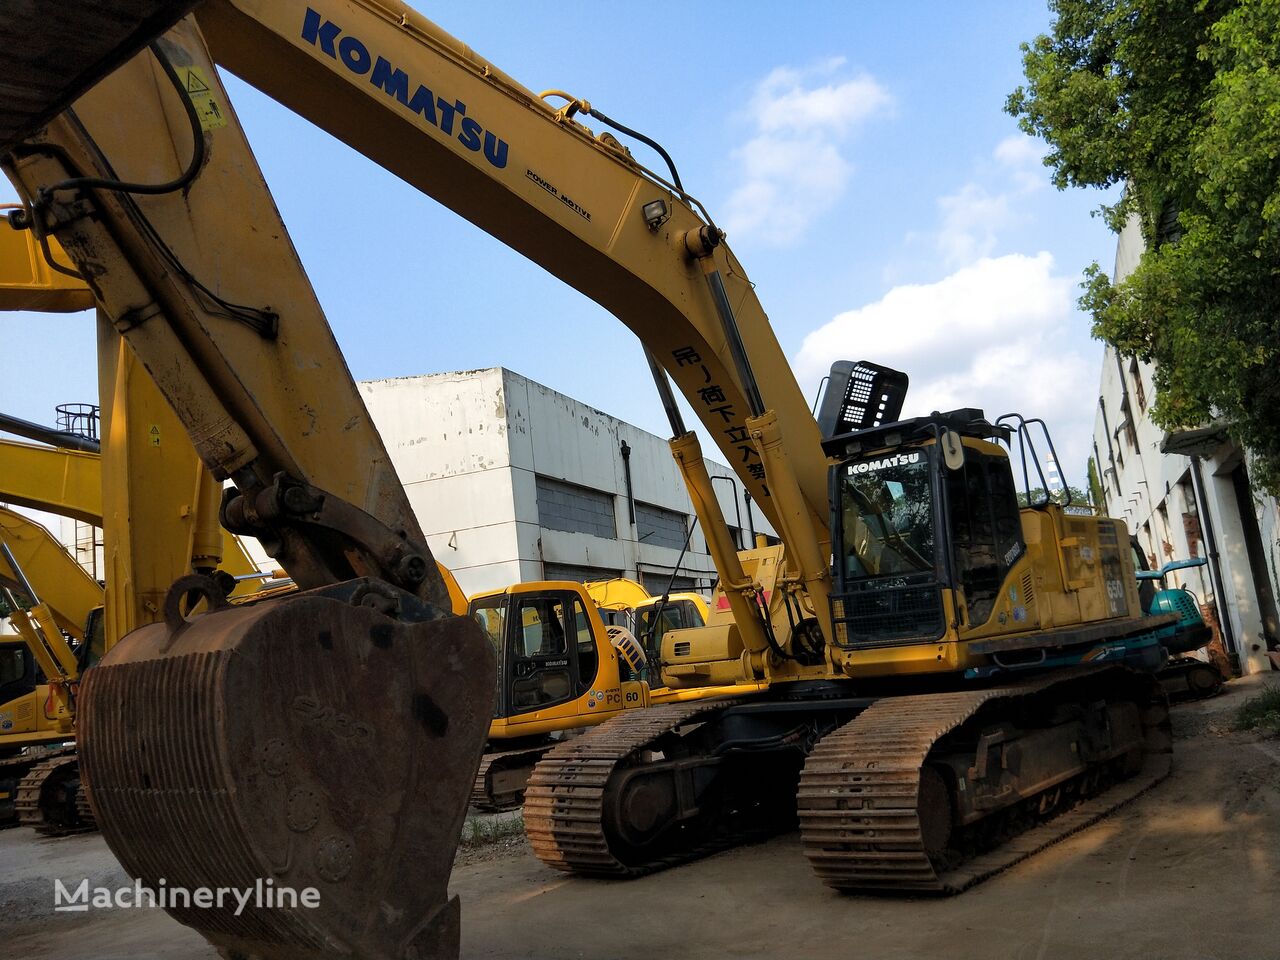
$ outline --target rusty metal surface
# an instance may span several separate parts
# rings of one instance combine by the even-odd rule
[[[536,764],[556,743],[549,742],[543,745],[518,749],[488,752],[483,755],[474,781],[470,802],[473,807],[486,811],[502,811],[516,808],[523,802],[524,788],[514,789],[511,779],[523,771],[525,783]]]
[[[63,0],[7,0],[0,9],[0,45],[5,51],[5,62],[0,74],[0,149],[7,149],[60,112],[74,99],[195,7],[195,0]]]
[[[956,893],[1090,824],[1166,777],[1172,765],[1167,710],[1159,703],[1147,703],[1144,712],[1145,762],[1141,773],[1062,814],[960,864],[937,861],[938,830],[922,813],[922,805],[936,813],[935,791],[921,788],[921,772],[933,746],[983,708],[998,711],[1021,698],[1035,698],[1065,684],[1076,684],[1084,698],[1100,696],[1104,678],[1112,683],[1118,675],[1111,670],[1086,668],[1026,682],[982,690],[888,698],[874,704],[853,721],[823,739],[811,753],[801,775],[798,803],[804,851],[822,882],[841,890]],[[1150,697],[1151,679],[1133,674],[1140,696]]]
[[[535,768],[525,793],[524,816],[526,831],[533,853],[549,867],[590,876],[617,877],[637,876],[711,851],[701,844],[654,861],[637,864],[624,862],[615,855],[605,823],[609,783],[625,762],[665,734],[685,724],[703,720],[733,704],[731,699],[659,706],[622,715],[555,747]],[[719,836],[717,846],[731,845],[732,838]]]
[[[47,808],[46,787],[55,786],[57,781],[78,779],[76,751],[73,745],[46,752],[36,759],[16,758],[14,764],[28,763],[29,767],[18,782],[14,798],[14,811],[17,821],[23,826],[31,827],[42,835],[55,836],[91,831],[97,827],[91,816],[81,818],[79,800],[84,791],[76,790],[70,806],[59,805],[56,809]]]
[[[321,908],[265,909],[251,903],[237,916],[234,899],[221,909],[170,909],[176,919],[195,928],[221,949],[266,958],[386,958],[456,956],[458,941],[458,903],[447,896],[447,883],[492,705],[492,647],[473,620],[455,617],[408,624],[316,591],[199,616],[175,631],[160,623],[132,632],[84,679],[80,730],[82,768],[103,834],[127,872],[149,884],[249,888],[270,878],[275,887],[317,888]]]

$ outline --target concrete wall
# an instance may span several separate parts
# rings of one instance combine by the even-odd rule
[[[666,441],[513,372],[503,370],[520,540],[520,560],[527,579],[540,578],[543,561],[620,570],[636,579],[642,573],[670,572],[680,557],[680,550],[639,542],[628,512],[622,442],[629,446],[634,499],[693,517],[693,510]],[[540,475],[611,493],[615,498],[616,539],[611,540],[579,533],[543,529],[538,522],[535,476]],[[716,575],[701,534],[695,531],[681,567],[685,573],[712,581]],[[716,481],[717,495],[732,524],[735,504],[742,493],[728,482]],[[758,510],[754,511],[757,532],[773,534]],[[713,476],[732,477],[728,467],[708,463]]]
[[[491,369],[363,382],[359,386],[434,551],[468,594],[542,576],[545,562],[620,571],[631,578],[673,569],[681,551],[640,541],[628,513],[622,443],[628,444],[635,500],[691,516],[692,508],[665,440],[510,371]],[[538,519],[536,479],[539,475],[606,493],[614,498],[615,536],[611,538],[544,528]],[[708,587],[716,575],[701,534],[696,530],[681,568],[687,575],[700,576]],[[716,480],[717,495],[731,524],[742,510],[740,486]],[[757,532],[774,534],[757,508],[753,510]],[[712,475],[732,477],[728,467],[708,463]]]
[[[1207,566],[1172,574],[1171,586],[1188,586],[1203,600],[1219,600],[1220,617],[1225,614],[1237,645],[1241,669],[1247,673],[1270,669],[1266,653],[1265,603],[1255,579],[1269,580],[1275,593],[1280,550],[1280,517],[1275,499],[1254,493],[1241,502],[1231,474],[1243,464],[1247,472],[1247,452],[1214,431],[1198,446],[1206,504],[1200,505],[1195,497],[1190,455],[1160,452],[1174,438],[1150,421],[1149,410],[1155,398],[1154,366],[1129,358],[1121,358],[1109,344],[1105,351],[1099,386],[1099,407],[1095,415],[1094,446],[1107,514],[1125,520],[1155,568],[1176,559],[1208,555],[1202,539],[1209,525],[1215,534],[1225,596],[1217,599]],[[1136,267],[1144,245],[1135,217],[1122,232],[1117,245],[1115,279],[1120,280]],[[1240,511],[1251,512],[1259,525],[1265,559],[1261,565],[1251,565]]]
[[[359,390],[379,430],[433,552],[453,572],[463,590],[469,593],[521,579],[522,570],[517,560],[517,528],[502,372],[499,368],[361,382]]]

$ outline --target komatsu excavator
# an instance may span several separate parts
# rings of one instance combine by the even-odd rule
[[[453,851],[491,715],[495,670],[492,646],[472,618],[450,616],[444,583],[293,252],[213,65],[233,71],[582,291],[626,323],[644,343],[675,437],[671,443],[721,579],[709,625],[664,636],[664,680],[676,687],[767,684],[767,691],[628,712],[554,748],[534,769],[524,807],[530,841],[546,863],[591,875],[629,876],[664,867],[786,823],[799,805],[805,848],[821,877],[841,889],[956,891],[1076,828],[1163,776],[1169,765],[1167,715],[1155,680],[1112,659],[1147,635],[1119,521],[1070,515],[1048,504],[1019,513],[1001,440],[1012,434],[971,411],[901,422],[853,413],[856,390],[838,390],[836,430],[819,430],[747,277],[707,212],[678,179],[643,168],[613,133],[588,129],[589,118],[639,143],[655,143],[564,92],[532,93],[396,0],[209,0],[199,6],[158,0],[66,1],[54,19],[24,4],[0,12],[11,45],[0,73],[12,96],[0,108],[0,151],[25,206],[12,217],[38,248],[57,238],[99,304],[106,357],[122,339],[166,397],[214,479],[230,481],[219,515],[228,529],[258,536],[301,587],[296,595],[229,607],[209,576],[182,576],[107,655],[82,684],[81,743],[92,808],[123,867],[145,883],[248,887],[259,877],[321,889],[325,910],[171,910],[229,954],[399,958],[456,953],[459,907],[445,892]],[[681,423],[670,376],[782,540],[772,553],[742,563],[712,490],[696,436]],[[145,486],[145,471],[135,464],[118,482]]]
[[[533,767],[553,746],[586,728],[607,722],[626,711],[642,710],[661,703],[693,700],[751,691],[738,685],[672,688],[661,685],[656,661],[630,627],[603,619],[606,612],[655,610],[658,601],[634,581],[618,578],[604,582],[533,581],[472,595],[468,609],[494,645],[498,668],[493,721],[472,792],[471,805],[483,810],[505,810],[521,804]],[[706,622],[692,599],[681,597],[666,623],[700,628]],[[693,593],[702,610],[706,602]]]

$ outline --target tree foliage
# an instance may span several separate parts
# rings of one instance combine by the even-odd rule
[[[1272,494],[1280,492],[1280,189],[1280,0],[1051,0],[1052,32],[1023,45],[1026,82],[1010,95],[1006,107],[1026,132],[1043,137],[1052,148],[1046,159],[1057,187],[1127,185],[1122,201],[1101,210],[1116,231],[1133,219],[1141,229],[1147,248],[1134,273],[1114,284],[1095,262],[1086,272],[1080,305],[1093,316],[1094,332],[1125,354],[1156,362],[1153,421],[1166,428],[1191,427],[1219,417],[1256,456],[1254,475]]]
[[[1105,512],[1106,506],[1104,493],[1094,458],[1090,456],[1087,462],[1087,479],[1091,503],[1100,510]]]
[[[1026,507],[1030,504],[1042,504],[1048,500],[1060,504],[1066,503],[1067,497],[1067,490],[1061,490],[1055,491],[1047,495],[1043,487],[1035,487],[1030,490],[1030,495],[1024,490],[1017,490],[1017,500],[1020,507]],[[1069,488],[1072,505],[1083,506],[1090,504],[1088,495],[1083,490],[1071,484]]]

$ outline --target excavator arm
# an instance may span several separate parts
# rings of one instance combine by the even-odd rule
[[[694,197],[648,171],[608,131],[597,136],[576,120],[593,109],[572,97],[558,108],[517,83],[407,7],[391,3],[312,3],[220,2],[202,4],[197,15],[213,59],[573,285],[622,319],[675,382],[805,569],[805,577],[825,608],[821,558],[827,553],[826,463],[819,449],[817,428],[744,271]],[[219,124],[219,99],[208,100],[206,123]],[[169,155],[185,156],[175,144],[166,143]],[[769,421],[747,423],[769,411]]]
[[[74,560],[61,545],[44,527],[24,516],[0,506],[0,541],[9,553],[0,552],[0,587],[26,595],[28,581],[36,586],[38,598],[46,604],[52,613],[57,629],[79,640],[85,640],[85,628],[91,611],[103,604],[103,590]],[[9,561],[9,556],[16,562],[17,570]]]
[[[5,167],[26,202],[25,223],[41,245],[57,239],[98,303],[104,448],[130,515],[103,519],[125,538],[107,566],[109,590],[128,589],[136,606],[114,632],[140,625],[84,677],[77,730],[82,774],[103,832],[127,870],[154,883],[164,876],[218,877],[236,887],[268,876],[294,888],[324,887],[326,911],[258,909],[233,919],[195,910],[180,916],[228,951],[272,955],[288,950],[366,956],[456,953],[459,904],[447,896],[448,875],[491,710],[493,653],[474,621],[450,614],[450,596],[237,125],[195,23],[188,19],[115,72],[6,156]],[[209,578],[184,576],[160,597],[153,589],[175,565],[151,557],[130,518],[147,499],[151,427],[126,401],[137,379],[155,382],[216,483],[231,480],[219,511],[226,528],[259,537],[302,589],[293,595],[230,608]],[[186,509],[204,515],[205,484],[192,485]],[[109,595],[107,616],[124,618]],[[209,612],[190,615],[197,599]]]
[[[673,450],[689,485],[738,624],[753,654],[767,652],[752,592],[720,515],[695,437],[684,428],[666,383],[670,375],[785,542],[811,615],[828,628],[826,468],[817,428],[748,280],[709,216],[678,182],[647,171],[610,133],[594,134],[579,118],[604,115],[579,99],[556,93],[560,107],[520,86],[405,6],[379,2],[210,2],[160,36],[185,5],[124,0],[106,6],[137,25],[96,42],[82,29],[52,39],[81,49],[41,96],[0,120],[4,167],[25,205],[12,219],[44,247],[57,240],[99,304],[104,383],[121,383],[134,356],[169,403],[214,479],[231,482],[220,507],[226,528],[258,537],[304,590],[293,597],[228,609],[202,578],[181,578],[163,600],[162,621],[134,631],[84,680],[82,764],[97,817],[126,870],[151,881],[166,864],[172,875],[322,884],[328,898],[323,916],[298,911],[248,912],[236,921],[199,911],[176,913],[225,950],[269,956],[334,955],[401,957],[456,952],[458,904],[446,901],[445,882],[492,698],[492,652],[475,623],[449,616],[445,585],[279,218],[213,66],[222,64],[568,282],[623,320],[643,343],[676,435]],[[3,19],[27,40],[9,74],[50,62],[47,24],[21,25],[19,11]],[[70,3],[60,24],[101,15],[103,5]],[[194,618],[186,608],[198,595],[211,610]],[[146,470],[127,464],[128,483],[145,483]],[[146,560],[135,553],[120,572],[126,576]],[[192,736],[213,749],[189,751]]]

